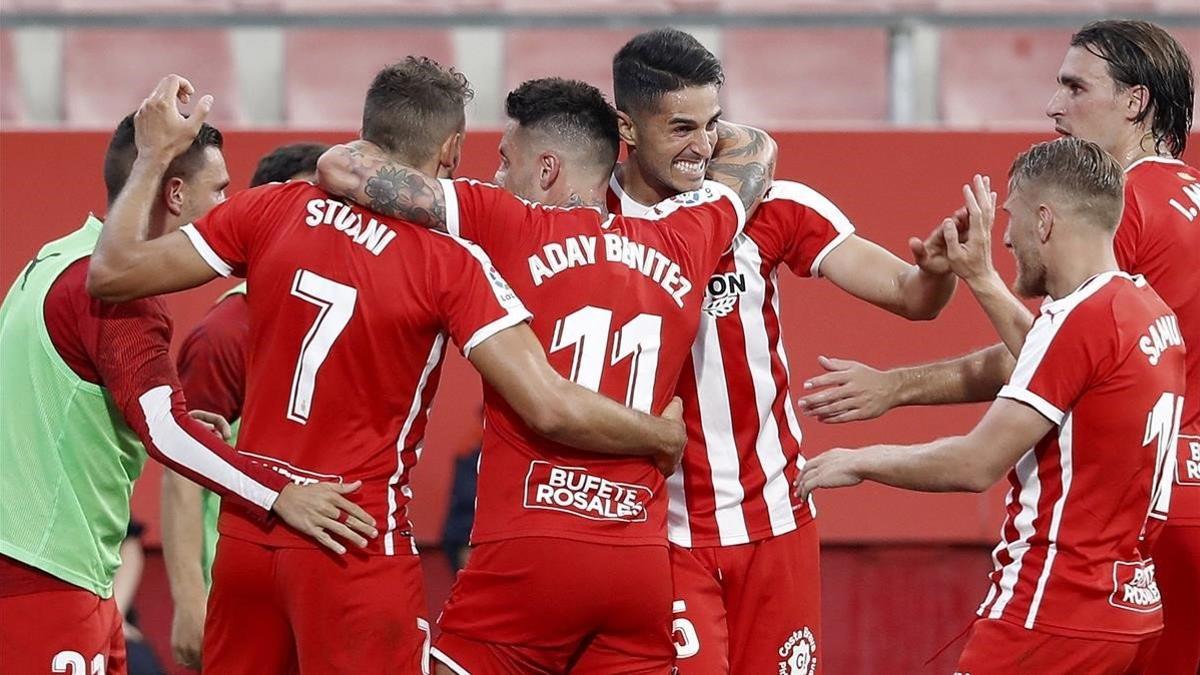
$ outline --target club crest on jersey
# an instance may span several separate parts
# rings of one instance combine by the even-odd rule
[[[561,467],[539,459],[531,462],[525,483],[524,506],[530,509],[541,509],[562,512],[588,519],[630,522],[643,522],[647,520],[646,504],[653,496],[653,491],[642,485],[615,482],[590,473],[586,467]]]
[[[794,631],[777,652],[782,659],[778,664],[778,675],[812,675],[816,672],[817,660],[817,644],[814,636],[810,628],[806,626],[804,628]]]
[[[715,318],[721,318],[730,314],[736,305],[739,298],[746,290],[746,280],[744,275],[740,273],[725,273],[711,276],[707,282],[706,293],[702,307],[703,312]]]
[[[1108,602],[1114,607],[1143,613],[1157,611],[1161,605],[1161,597],[1155,578],[1155,564],[1151,561],[1129,562],[1115,561],[1113,568],[1113,578],[1114,590]]]

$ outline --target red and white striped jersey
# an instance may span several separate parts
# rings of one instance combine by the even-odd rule
[[[438,382],[447,336],[466,353],[500,331],[531,317],[477,245],[383,216],[331,196],[308,182],[270,184],[237,194],[182,231],[216,272],[248,277],[251,338],[247,353],[246,394],[237,451],[298,482],[363,480],[362,488],[349,496],[376,519],[381,535],[366,549],[371,554],[416,555],[407,514],[410,472],[421,454],[428,413]],[[223,503],[220,534],[279,547],[307,547],[317,545],[277,521],[265,526]]]
[[[978,611],[980,616],[1065,636],[1130,641],[1162,629],[1161,605],[1150,554],[1171,500],[1171,471],[1184,401],[1185,350],[1177,318],[1143,278],[1113,271],[1097,275],[1063,298],[1045,303],[1027,336],[1010,381],[998,395],[1031,406],[1056,426],[1019,460],[1008,476],[1007,516],[995,551],[990,591]]]
[[[1126,171],[1125,206],[1122,221],[1115,238],[1114,248],[1121,268],[1131,274],[1142,274],[1176,315],[1185,341],[1194,346],[1187,355],[1187,375],[1188,389],[1181,429],[1181,439],[1175,472],[1176,482],[1172,497],[1171,524],[1200,525],[1200,267],[1195,260],[1200,247],[1200,171],[1174,159],[1150,157],[1134,162]]]
[[[688,547],[737,545],[787,533],[813,518],[811,506],[793,496],[790,487],[804,461],[800,451],[801,434],[790,390],[778,294],[778,268],[783,264],[799,276],[817,276],[823,258],[855,231],[851,223],[832,202],[808,186],[788,181],[775,181],[761,204],[708,281],[699,330],[690,357],[681,374],[677,394],[682,397],[689,440],[680,470],[668,479],[668,537],[674,544]],[[625,193],[614,175],[610,182],[608,205],[612,212],[638,216],[650,210]]]

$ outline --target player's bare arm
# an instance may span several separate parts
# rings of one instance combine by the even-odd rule
[[[815,489],[850,486],[868,480],[905,489],[930,492],[983,492],[997,481],[1053,427],[1053,423],[1027,405],[1006,399],[998,399],[972,431],[965,436],[949,437],[918,445],[875,445],[856,450],[834,449],[806,462],[793,487],[806,499]]]
[[[856,235],[852,235],[828,254],[821,264],[820,273],[841,289],[853,296],[909,320],[931,320],[937,316],[953,295],[956,285],[956,277],[950,272],[933,271],[920,264],[909,264],[877,244]]]
[[[733,189],[739,196],[748,214],[758,205],[773,180],[778,152],[777,143],[765,132],[753,127],[718,121],[717,126],[717,142],[707,169],[708,177]]]
[[[171,633],[171,647],[173,656],[177,662],[185,667],[198,670],[200,666],[202,638],[207,597],[202,566],[203,528],[202,501],[202,487],[166,468],[163,473],[161,503],[162,546],[174,610]]]
[[[946,242],[947,256],[954,274],[963,279],[993,324],[1002,340],[1014,356],[1019,354],[1035,317],[1011,291],[995,270],[991,256],[991,232],[995,221],[996,193],[991,190],[989,177],[975,175],[970,185],[963,185],[965,208],[968,214],[968,227],[964,237],[960,237],[959,229],[951,222],[943,223],[943,236]]]
[[[317,177],[320,186],[332,194],[346,198],[384,215],[405,220],[431,229],[447,231],[445,196],[438,180],[395,160],[370,141],[359,140],[350,143],[331,147],[318,161]]]
[[[187,80],[177,75],[170,75],[162,80],[136,113],[135,124],[138,153],[125,188],[110,209],[90,263],[87,291],[96,297],[113,303],[195,287],[213,279],[216,275],[182,233],[174,232],[151,239],[148,231],[151,208],[165,172],[173,159],[189,148],[212,106],[212,96],[201,97],[190,117],[182,117],[177,104],[189,102],[195,90]]]
[[[809,393],[798,400],[802,413],[825,423],[842,423],[876,418],[895,407],[992,401],[1010,376],[1015,365],[1015,359],[1004,344],[998,344],[952,359],[921,365],[882,370],[854,360],[819,357],[818,362],[827,372],[806,380],[803,386]]]
[[[494,388],[535,432],[556,442],[583,450],[600,453],[651,457],[664,476],[671,474],[679,463],[686,440],[686,431],[681,419],[682,408],[678,398],[659,417],[636,411],[606,397],[566,380],[551,367],[533,331],[524,323],[499,332],[471,350],[469,359],[487,383]]]

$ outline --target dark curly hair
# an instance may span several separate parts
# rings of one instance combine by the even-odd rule
[[[597,88],[584,82],[553,77],[526,81],[507,95],[506,114],[523,128],[552,132],[568,143],[581,145],[588,148],[587,156],[594,159],[597,166],[609,172],[616,161],[619,150],[618,119],[615,111]]]

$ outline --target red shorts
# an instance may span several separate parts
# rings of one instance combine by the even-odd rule
[[[441,630],[432,655],[456,673],[478,675],[521,673],[670,673],[674,656],[670,633],[671,581],[667,548],[663,546],[619,546],[531,536],[476,545],[465,569],[459,573],[438,623]]]
[[[1153,557],[1156,567],[1155,575],[1162,597],[1164,629],[1153,659],[1150,672],[1165,675],[1194,675],[1200,672],[1200,525],[1172,525],[1169,518],[1153,550]]]
[[[36,675],[56,673],[123,675],[127,672],[126,653],[122,619],[114,598],[103,599],[88,590],[75,589],[30,593],[0,598],[0,668],[3,672]]]
[[[353,552],[340,556],[318,548],[270,548],[224,535],[218,541],[208,605],[203,647],[203,670],[208,673],[270,675],[276,673],[428,673],[429,632],[419,558],[415,556],[371,556]]]
[[[1126,642],[1059,636],[1025,628],[1005,621],[981,619],[973,623],[970,636],[958,663],[956,675],[1112,675],[1136,675],[1154,672],[1149,670],[1149,660],[1158,639],[1157,633],[1137,642]]]
[[[795,531],[761,541],[736,546],[686,548],[671,546],[675,594],[673,629],[677,652],[677,667],[680,675],[724,673],[791,673],[809,675],[820,672],[820,601],[819,540],[815,521],[811,521]]]

